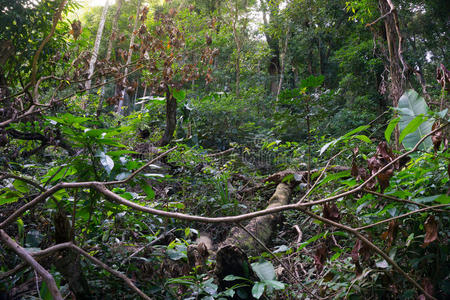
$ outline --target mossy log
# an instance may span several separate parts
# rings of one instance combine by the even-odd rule
[[[240,227],[233,227],[228,237],[221,245],[217,252],[215,273],[218,279],[219,289],[224,290],[236,284],[243,283],[238,280],[234,281],[225,281],[224,278],[228,275],[233,275],[255,280],[253,273],[247,258],[247,254],[258,254],[265,249],[247,232],[250,232],[262,242],[267,245],[272,238],[280,218],[280,214],[270,214],[252,219],[244,229]],[[288,204],[291,193],[291,187],[285,183],[279,183],[274,193],[270,199],[267,209]],[[251,287],[241,288],[235,295],[233,299],[251,299]]]
[[[271,214],[255,218],[250,221],[248,225],[245,226],[246,230],[250,232],[265,244],[269,242],[280,219],[280,214]],[[257,254],[264,250],[260,244],[248,234],[245,230],[240,227],[233,227],[230,232],[229,236],[227,238],[220,246],[233,245],[239,247],[246,253]],[[270,199],[267,208],[271,208],[288,204],[291,192],[291,188],[286,183],[279,183],[275,192]]]

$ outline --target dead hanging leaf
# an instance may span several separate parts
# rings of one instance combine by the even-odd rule
[[[318,248],[317,248],[313,257],[315,262],[316,268],[319,274],[323,269],[324,265],[324,264],[326,261],[328,250],[327,246],[325,242],[324,242],[320,244]]]
[[[140,19],[141,22],[144,22],[146,20],[148,12],[149,12],[149,8],[148,6],[144,6],[141,12]]]
[[[382,239],[387,241],[387,246],[389,249],[392,245],[395,239],[397,234],[397,230],[399,225],[397,221],[395,220],[391,220],[389,223],[388,230],[383,233],[382,233],[381,237]]]
[[[207,32],[205,36],[206,43],[207,45],[211,45],[212,42],[212,38],[211,37]]]
[[[450,71],[447,70],[443,64],[440,64],[436,71],[436,79],[438,82],[442,87],[442,89],[444,89],[448,91],[450,91]]]
[[[355,244],[351,252],[351,256],[352,260],[355,265],[356,269],[356,275],[360,275],[362,271],[362,268],[360,264],[360,259],[361,257],[361,262],[367,261],[370,257],[372,253],[372,249],[361,241],[362,240],[358,239]]]
[[[369,169],[372,175],[378,173],[377,178],[380,188],[381,193],[383,193],[385,189],[389,186],[389,179],[393,176],[394,170],[400,168],[399,161],[391,165],[385,170],[379,173],[378,172],[397,157],[392,153],[392,150],[388,147],[387,143],[383,141],[384,142],[380,142],[377,148],[376,154],[367,161]]]
[[[77,20],[71,23],[72,30],[70,32],[70,34],[72,34],[75,40],[81,35],[82,31],[81,21]]]
[[[333,203],[329,205],[326,202],[323,207],[323,217],[330,220],[337,222],[339,221],[341,217],[338,209],[336,203]]]
[[[436,153],[439,149],[443,139],[443,131],[441,130],[434,132],[431,137],[434,146],[434,150]],[[432,132],[433,131],[440,127],[440,123],[441,122],[437,121],[433,124],[432,128]]]
[[[424,224],[425,232],[426,230],[424,241],[424,245],[423,243],[422,247],[427,247],[427,246],[438,238],[438,224],[435,219],[433,215],[430,215],[427,219]]]

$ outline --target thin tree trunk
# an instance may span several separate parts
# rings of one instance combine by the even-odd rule
[[[118,25],[118,21],[121,13],[121,9],[123,1],[124,0],[118,0],[117,5],[116,14],[115,14],[112,26],[111,35],[108,41],[108,46],[106,54],[106,61],[109,61],[111,57],[112,48],[113,44],[113,40],[117,37]],[[100,116],[103,105],[105,90],[105,86],[106,80],[103,76],[103,85],[101,89],[101,94],[99,102],[97,109],[97,117],[99,117]]]
[[[107,0],[104,6],[102,13],[101,18],[97,32],[96,38],[92,55],[89,65],[88,75],[88,79],[85,85],[87,91],[91,88],[91,82],[94,71],[95,65],[97,58],[101,40],[105,23],[109,4],[109,1]]]
[[[285,55],[286,57],[288,43],[289,35],[289,25],[287,25],[287,29],[284,43],[281,55],[280,56],[280,65],[281,63],[280,70],[280,75],[279,82],[276,95],[276,99],[278,102],[278,98],[281,90],[284,77],[285,59]]]
[[[169,144],[173,137],[176,127],[176,120],[177,102],[176,98],[174,98],[168,86],[166,86],[166,126],[165,131],[162,138],[161,139],[158,144],[161,146],[165,146],[165,145]]]
[[[236,45],[236,49],[235,70],[235,78],[236,76],[235,83],[236,87],[235,88],[236,97],[239,98],[240,90],[240,74],[241,46],[241,42],[239,38],[236,26],[237,26],[238,20],[238,12],[239,14],[238,8],[239,10],[237,1],[235,1],[234,13],[234,17],[232,25],[234,40]]]
[[[133,53],[133,47],[135,37],[135,33],[137,28],[139,17],[140,8],[141,4],[141,0],[138,1],[138,2],[135,20],[133,28],[131,35],[126,65],[124,73],[124,77],[122,81],[122,88],[121,92],[118,106],[117,111],[118,114],[123,114],[122,106],[124,105],[125,93],[126,88],[125,87],[128,71],[128,66],[131,62],[131,58]]]

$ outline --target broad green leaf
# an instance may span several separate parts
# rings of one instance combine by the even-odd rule
[[[262,295],[264,292],[265,287],[265,283],[261,282],[257,282],[253,285],[252,290],[252,296],[257,299],[259,299]]]
[[[427,120],[423,115],[418,115],[420,116],[417,116],[407,124],[407,125],[401,132],[399,138],[399,142],[401,143],[406,136],[416,131],[423,122]]]
[[[29,189],[26,183],[20,180],[16,179],[15,181],[14,179],[13,185],[16,190],[20,192],[25,193],[29,192]]]
[[[105,154],[104,152],[100,152],[98,155],[100,158],[100,162],[108,174],[110,174],[111,171],[114,167],[114,162],[110,156]]]
[[[442,195],[437,195],[425,197],[417,198],[412,199],[412,201],[419,203],[424,203],[422,204],[433,202],[437,202],[443,204],[448,204],[450,201],[450,196],[448,196],[445,194],[440,194]]]
[[[389,123],[386,129],[384,134],[385,134],[386,141],[389,143],[391,138],[392,133],[394,130],[396,126],[400,120],[400,118],[393,118]]]
[[[273,266],[271,262],[267,261],[262,261],[264,262],[260,262],[252,263],[251,266],[253,270],[260,279],[261,280],[271,280],[275,279],[276,274]]]
[[[0,205],[16,202],[22,195],[22,194],[17,191],[8,191],[0,195]]]
[[[275,280],[266,280],[265,282],[267,286],[272,288],[276,290],[281,290],[285,288],[284,282],[283,284],[282,282]]]
[[[399,127],[402,133],[415,118],[421,115],[426,115],[428,112],[428,107],[424,99],[417,94],[414,90],[408,90],[403,94],[399,100],[398,109],[400,118]],[[430,119],[418,125],[415,131],[405,135],[402,140],[402,144],[406,149],[410,149],[415,146],[420,139],[431,131],[433,120]],[[432,146],[432,142],[429,136],[419,147],[419,149],[424,150]],[[416,126],[419,120],[416,120],[409,128],[407,132],[412,128]]]
[[[179,90],[179,91],[174,89],[171,91],[173,96],[176,100],[180,101],[180,102],[184,100],[186,96],[186,91],[184,90]]]

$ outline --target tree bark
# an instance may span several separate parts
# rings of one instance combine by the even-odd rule
[[[271,35],[266,29],[265,35],[269,48],[271,49],[272,55],[269,62],[268,69],[268,73],[270,77],[269,79],[270,83],[270,94],[276,97],[278,90],[278,77],[280,73],[281,66],[280,65],[280,53],[279,40]],[[270,12],[269,14],[272,21],[276,13],[273,7],[276,5],[270,3],[274,0],[268,0],[268,3],[262,3],[263,22],[266,28],[269,24],[266,14],[267,5],[269,6]]]
[[[160,147],[161,146],[164,146],[168,144],[169,144],[173,137],[176,127],[176,118],[177,104],[177,100],[175,99],[170,91],[169,87],[166,87],[166,125],[165,130],[163,136],[158,143]]]
[[[384,16],[384,23],[387,45],[388,47],[389,63],[390,81],[388,89],[389,93],[388,97],[391,102],[393,107],[397,107],[399,99],[404,92],[406,84],[406,75],[405,75],[407,67],[403,59],[402,52],[402,36],[400,32],[397,11],[391,0],[379,0],[379,7],[381,15]],[[399,147],[399,128],[397,126],[394,132],[394,136],[395,146],[398,151]]]
[[[74,293],[76,299],[83,300],[92,299],[88,283],[82,272],[82,268],[79,255],[71,249],[67,249],[60,252],[54,262],[56,268],[68,282],[70,290]],[[56,244],[59,244],[73,241],[73,230],[67,217],[62,210],[58,210],[54,217],[55,233],[55,238]]]
[[[259,217],[251,220],[245,228],[237,227],[232,228],[228,237],[221,245],[217,252],[215,273],[219,280],[219,289],[224,290],[236,284],[243,283],[239,281],[225,281],[224,278],[228,275],[233,275],[243,277],[251,280],[255,279],[251,268],[247,258],[248,253],[256,255],[265,250],[261,243],[265,245],[270,243],[279,220],[280,214],[273,214]],[[288,204],[291,193],[291,187],[285,183],[279,183],[274,193],[270,199],[267,209]],[[252,299],[250,287],[244,287],[241,292],[248,295],[249,299]],[[236,292],[234,299],[241,299]],[[258,242],[255,237],[260,241]]]
[[[118,27],[118,21],[121,13],[121,9],[123,1],[124,0],[118,0],[117,5],[116,13],[113,22],[112,26],[111,35],[108,41],[108,46],[106,54],[106,61],[109,61],[111,57],[112,48],[113,44],[113,40],[117,37]],[[107,79],[103,78],[103,85],[101,89],[101,94],[99,102],[97,109],[97,117],[99,117],[100,116],[103,105],[105,90],[105,86],[106,80]]]
[[[135,33],[137,28],[139,17],[140,8],[141,4],[141,0],[138,1],[138,2],[135,20],[133,28],[130,39],[130,44],[128,52],[127,60],[121,87],[119,102],[117,110],[117,113],[121,115],[123,114],[123,110],[122,107],[125,103],[126,92],[125,94],[126,88],[126,83],[128,71],[128,66],[131,62],[131,58],[133,53],[133,46],[135,37]]]
[[[106,19],[107,12],[109,4],[109,1],[107,0],[104,6],[102,13],[101,18],[97,32],[96,38],[93,51],[92,56],[90,60],[88,74],[88,79],[86,82],[85,87],[88,92],[91,87],[91,80],[94,72],[95,64],[97,60],[98,53],[103,32],[104,27]]]

